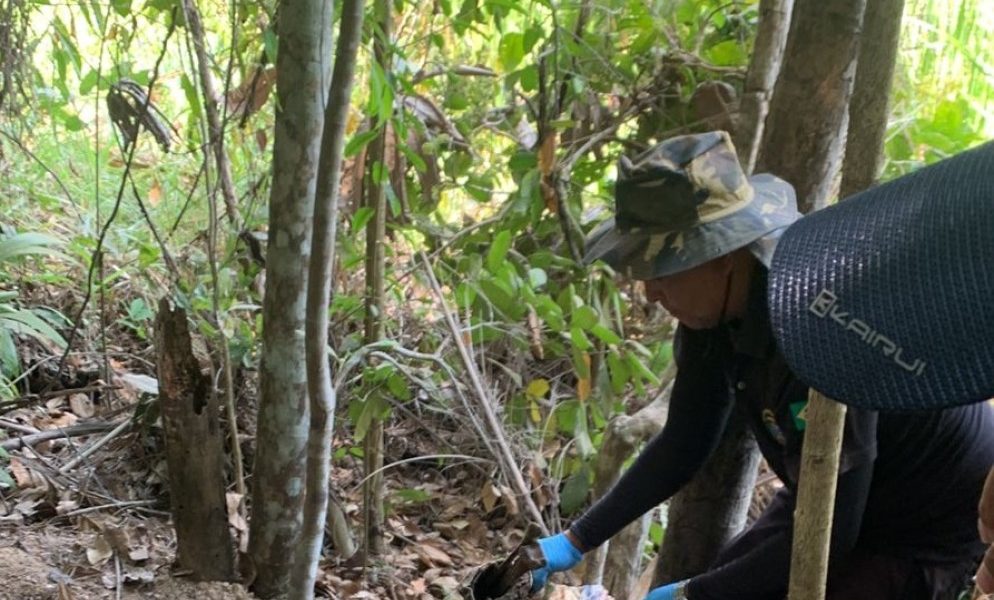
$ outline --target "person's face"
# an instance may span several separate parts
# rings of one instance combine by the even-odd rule
[[[649,301],[657,301],[672,315],[685,326],[691,329],[708,329],[718,325],[724,311],[729,290],[729,282],[732,264],[727,255],[713,260],[691,269],[671,275],[644,281],[646,296]]]

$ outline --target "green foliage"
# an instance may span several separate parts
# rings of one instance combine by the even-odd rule
[[[0,291],[0,399],[8,399],[17,395],[12,382],[20,373],[21,366],[16,344],[17,336],[31,337],[45,344],[51,344],[61,350],[65,349],[66,342],[55,327],[65,325],[66,319],[53,310],[44,308],[27,308],[20,306],[18,291]],[[59,241],[52,237],[36,233],[20,233],[0,237],[0,280],[7,280],[10,276],[9,270],[18,258],[33,255],[49,255],[58,253]]]
[[[387,320],[388,337],[433,353],[445,337],[420,272],[406,267],[417,250],[430,251],[440,280],[480,355],[507,367],[496,375],[510,382],[501,400],[508,425],[559,482],[564,514],[584,505],[605,424],[655,387],[672,354],[665,327],[645,327],[615,273],[581,264],[570,246],[582,247],[582,237],[606,213],[617,156],[700,126],[688,101],[699,82],[719,78],[740,88],[758,17],[758,2],[599,0],[569,4],[507,0],[440,0],[434,3],[394,2],[401,16],[390,70],[374,65],[368,52],[361,59],[345,155],[355,169],[372,141],[385,130],[392,130],[393,163],[376,168],[391,204]],[[146,342],[153,303],[167,280],[174,283],[176,300],[190,309],[199,331],[213,340],[223,331],[234,363],[250,369],[257,365],[260,324],[259,266],[246,257],[238,232],[265,229],[275,97],[246,117],[223,99],[219,106],[229,117],[225,137],[244,222],[220,227],[215,261],[208,254],[206,230],[215,177],[200,174],[204,128],[201,90],[182,43],[169,43],[152,97],[178,131],[180,150],[166,155],[141,135],[132,174],[138,199],[129,186],[117,204],[124,162],[104,109],[106,91],[122,76],[147,85],[168,26],[187,34],[176,0],[87,0],[75,6],[32,3],[33,17],[45,33],[32,43],[31,79],[24,86],[32,97],[13,132],[60,181],[28,158],[14,160],[0,182],[11,220],[41,231],[65,231],[64,251],[75,267],[35,275],[50,284],[82,286],[78,272],[88,271],[109,213],[117,216],[102,245],[104,275],[92,292],[113,293],[117,327]],[[914,0],[909,3],[888,150],[888,177],[962,150],[994,135],[992,26],[977,0]],[[215,77],[246,93],[259,73],[275,64],[278,44],[272,1],[202,6]],[[364,361],[348,387],[347,423],[360,441],[372,421],[425,399],[453,408],[443,388],[453,383],[437,369],[379,358]],[[365,253],[364,229],[373,213],[352,196],[340,229],[336,276],[342,280],[330,311],[339,365],[362,349],[363,290],[359,280]],[[41,337],[58,346],[62,319],[48,310],[24,308],[14,291],[0,295],[0,365],[8,381],[17,374],[14,334]],[[52,249],[48,238],[25,234],[0,251],[0,279],[11,259]],[[141,200],[163,243],[154,236],[137,200]],[[165,266],[167,252],[179,267],[176,275]],[[455,366],[459,362],[448,345],[443,358]],[[4,157],[18,151],[5,143]],[[361,456],[360,447],[340,450]]]

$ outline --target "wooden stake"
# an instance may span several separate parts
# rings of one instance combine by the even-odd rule
[[[807,425],[804,438],[796,504],[788,600],[824,600],[838,471],[843,435],[846,407],[811,389],[805,417]]]

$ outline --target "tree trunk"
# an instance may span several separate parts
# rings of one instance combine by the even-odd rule
[[[789,596],[791,600],[824,599],[838,468],[846,408],[813,390],[809,404],[809,426],[805,437],[798,494]],[[890,92],[899,39],[900,23],[903,12],[903,0],[876,0],[867,4],[855,83],[849,110],[849,131],[843,168],[842,196],[856,193],[873,185],[879,173],[882,161]]]
[[[875,185],[883,164],[885,135],[889,117],[889,104],[905,0],[875,0],[867,4],[864,18],[863,31],[855,80],[849,111],[849,124],[842,178],[840,197],[844,198]]]
[[[193,39],[202,91],[204,108],[207,117],[209,138],[208,143],[214,154],[223,197],[225,202],[227,216],[232,224],[236,224],[240,219],[237,207],[237,199],[232,178],[231,167],[224,148],[224,130],[217,106],[219,96],[215,88],[210,69],[210,59],[207,54],[201,17],[195,0],[183,0],[183,9],[188,28]]]
[[[363,14],[363,0],[348,0],[344,3],[334,71],[324,120],[315,203],[312,251],[308,274],[305,343],[310,415],[310,428],[307,449],[306,493],[301,541],[297,548],[293,566],[290,597],[294,600],[309,600],[313,598],[318,566],[324,539],[324,527],[328,512],[331,446],[336,399],[328,359],[328,317],[337,228],[339,191],[345,134],[357,52],[361,37]],[[334,4],[326,0],[318,0],[326,11],[324,21],[331,21]]]
[[[672,366],[660,377],[667,385],[657,398],[633,415],[622,415],[613,419],[606,429],[602,445],[594,467],[594,499],[602,497],[618,482],[624,465],[640,445],[660,431],[666,420],[668,404],[676,369]],[[625,598],[638,575],[647,521],[647,516],[630,525],[587,557],[584,569],[584,581],[594,584],[603,583],[616,597]]]
[[[809,404],[809,426],[805,435],[794,534],[789,595],[790,600],[824,599],[839,460],[846,408],[813,390]],[[842,190],[844,196],[860,191],[873,184],[880,170],[891,83],[899,38],[903,0],[875,0],[866,6],[855,82],[849,109],[849,138],[846,145]]]
[[[265,599],[287,592],[291,562],[300,537],[304,492],[306,447],[309,421],[304,348],[304,315],[307,271],[319,150],[330,71],[331,22],[329,10],[315,0],[287,0],[280,6],[276,128],[274,144],[274,173],[270,199],[266,289],[263,308],[264,324],[260,373],[260,401],[252,501],[253,513],[250,531],[250,559],[254,570],[256,594]]]
[[[759,9],[760,17],[757,34],[740,104],[734,139],[743,170],[747,173],[753,172],[769,108],[769,100],[780,70],[789,29],[794,0],[760,0]]]
[[[844,127],[853,79],[865,0],[796,0],[782,71],[774,91],[756,171],[769,172],[784,178],[795,187],[800,210],[805,213],[825,205],[836,183],[844,137]]]
[[[660,584],[685,579],[702,573],[712,564],[721,548],[744,527],[757,475],[760,456],[756,443],[743,418],[733,411],[721,442],[715,452],[690,483],[671,499],[668,512],[669,517],[657,567],[655,583]]]
[[[185,311],[162,298],[155,326],[160,405],[166,442],[166,455],[169,475],[170,495],[177,538],[177,563],[181,569],[189,570],[195,580],[232,580],[234,573],[234,557],[226,510],[223,462],[223,444],[217,398],[212,391],[211,366],[194,355]]]
[[[387,142],[390,132],[391,113],[378,115],[381,132],[374,141],[368,160],[368,206],[374,211],[366,230],[366,300],[365,341],[368,345],[379,341],[383,338],[384,282],[384,255],[386,212],[386,188],[389,184],[387,169]],[[364,544],[367,556],[383,553],[384,496],[383,463],[384,421],[375,415],[364,440],[364,462],[366,477],[363,488],[364,508]],[[377,18],[377,30],[374,42],[374,54],[376,61],[389,82],[391,72],[389,50],[392,17],[390,0],[376,0],[375,7]]]
[[[657,584],[685,578],[704,572],[714,560],[722,547],[744,527],[757,475],[760,456],[754,439],[737,414],[733,414],[718,449],[689,484],[671,499],[667,516],[667,527],[653,579]],[[743,168],[748,174],[752,171],[768,108],[769,97],[780,70],[794,0],[762,0],[760,7],[761,21],[736,124],[733,134]]]

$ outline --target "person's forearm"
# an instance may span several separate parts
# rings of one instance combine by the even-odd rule
[[[688,386],[692,383],[677,376],[667,422],[662,432],[652,439],[629,470],[625,473],[614,487],[571,527],[572,534],[589,550],[597,547],[629,523],[668,498],[686,484],[715,448],[724,429],[731,406],[723,381],[709,381],[710,388],[701,389],[705,394],[694,396]]]

